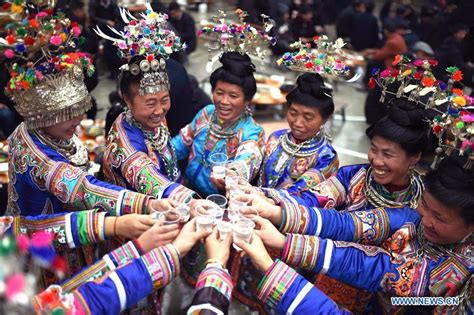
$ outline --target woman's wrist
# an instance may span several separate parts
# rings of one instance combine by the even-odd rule
[[[282,210],[280,206],[278,205],[273,205],[275,206],[271,206],[271,215],[269,219],[274,225],[279,226],[282,222]]]
[[[113,216],[106,216],[104,219],[104,236],[108,238],[109,237],[113,237],[114,235],[114,227],[117,217]]]

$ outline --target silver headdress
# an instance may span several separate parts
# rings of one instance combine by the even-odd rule
[[[53,15],[53,8],[47,8],[42,9],[36,5],[51,3],[53,1],[37,1],[33,3],[13,1],[5,4],[1,8],[16,14],[14,19],[5,26],[6,32],[5,36],[0,39],[0,50],[3,56],[13,61],[10,67],[10,79],[4,91],[14,99],[16,109],[24,118],[27,128],[32,129],[45,127],[69,120],[83,114],[91,108],[91,99],[84,83],[84,69],[88,75],[92,75],[94,71],[91,59],[85,53],[64,53],[67,48],[77,48],[83,40],[79,26],[61,14]]]
[[[167,23],[168,15],[154,12],[150,4],[146,4],[147,9],[145,13],[142,13],[140,19],[135,18],[127,9],[120,8],[121,16],[126,25],[123,31],[118,31],[109,26],[109,29],[115,33],[118,37],[112,37],[107,35],[98,27],[93,30],[101,37],[111,41],[118,47],[121,57],[127,60],[128,64],[123,65],[120,69],[122,71],[129,71],[133,76],[141,75],[139,94],[143,95],[162,91],[169,90],[170,86],[166,69],[165,59],[168,59],[171,54],[185,48],[185,44],[181,43],[180,37],[176,36],[174,32],[167,28]],[[137,56],[142,56],[145,58],[137,62],[131,62],[132,58]]]

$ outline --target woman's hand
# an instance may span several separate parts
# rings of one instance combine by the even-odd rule
[[[250,204],[250,206],[258,211],[259,216],[268,219],[273,223],[277,225],[281,224],[282,218],[282,212],[281,207],[276,205],[269,199],[259,194],[246,194],[244,195],[237,195],[235,198],[236,200],[246,202]]]
[[[230,255],[230,246],[232,242],[232,233],[228,233],[228,234],[225,240],[219,240],[217,227],[214,227],[213,232],[206,238],[205,243],[205,247],[208,260],[209,259],[215,260],[219,262],[224,266],[226,266],[228,260]]]
[[[191,218],[194,218],[198,213],[198,209],[201,208],[213,208],[218,207],[214,202],[204,199],[194,199],[190,204],[190,212]]]
[[[225,178],[216,178],[211,171],[210,179],[213,185],[220,191],[226,190],[225,189]]]
[[[129,239],[135,239],[141,235],[155,224],[155,222],[149,215],[133,214],[124,215],[115,217],[106,217],[105,228],[105,236],[116,236],[123,237]]]
[[[259,235],[264,244],[269,247],[280,250],[284,248],[286,241],[286,236],[281,233],[278,230],[269,220],[259,217],[255,217],[254,220],[256,227],[255,233]]]
[[[267,251],[260,237],[254,232],[251,242],[247,243],[241,240],[234,240],[234,243],[238,246],[249,256],[256,268],[264,272],[265,272],[272,266],[273,262],[272,258]]]
[[[142,234],[137,240],[143,250],[147,252],[157,247],[165,245],[171,243],[177,237],[179,233],[179,229],[178,224],[168,225],[163,225],[163,221],[155,221],[154,219],[155,224],[149,229]]]
[[[155,211],[164,211],[169,210],[174,208],[170,201],[166,199],[154,199],[150,201],[148,205],[148,213],[150,214],[154,212]]]
[[[182,257],[186,255],[191,249],[197,241],[208,236],[211,232],[204,230],[197,232],[196,229],[196,222],[195,224],[196,219],[192,219],[192,220],[185,224],[176,238],[173,242],[173,244],[179,251]]]

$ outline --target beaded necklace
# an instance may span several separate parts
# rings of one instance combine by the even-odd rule
[[[211,167],[210,166],[207,161],[207,158],[211,152],[213,146],[214,148],[215,143],[211,143],[211,135],[219,140],[215,141],[226,140],[226,148],[227,146],[227,140],[237,135],[238,131],[234,131],[234,128],[243,120],[248,116],[245,111],[231,126],[224,129],[219,125],[216,112],[215,110],[211,115],[209,122],[209,127],[208,127],[204,144],[204,151],[203,155],[201,159],[203,165],[207,167]]]
[[[472,252],[472,246],[464,253],[455,252],[455,245],[451,245],[439,246],[427,241],[424,235],[424,227],[422,223],[417,226],[416,237],[421,247],[416,252],[416,258],[421,260],[426,256],[432,259],[437,260],[444,256],[452,257],[465,262],[472,262],[473,253]],[[454,297],[459,298],[459,304],[457,307],[459,311],[459,314],[465,314],[467,304],[471,296],[471,283],[473,279],[473,274],[471,274],[464,286],[459,291],[460,293]],[[472,234],[463,241],[472,244],[473,236]]]
[[[404,201],[399,201],[399,202],[388,199],[380,194],[376,189],[375,186],[380,184],[374,182],[372,172],[372,167],[367,168],[367,172],[364,189],[364,193],[366,197],[366,203],[368,202],[376,207],[393,208],[398,208],[406,206],[410,206],[410,208],[415,209],[422,194],[424,190],[424,185],[418,173],[414,172],[410,177],[410,184],[408,189],[411,191],[411,199]]]
[[[278,140],[278,143],[270,153],[271,154],[266,155],[259,174],[258,186],[263,187],[265,176],[265,166],[267,165],[269,157],[281,146],[282,150],[279,151],[271,168],[277,170],[277,165],[274,165],[280,162],[281,166],[285,166],[285,163],[281,163],[282,155],[283,150],[287,155],[286,160],[290,160],[295,157],[308,157],[314,155],[320,148],[322,143],[321,139],[325,137],[324,133],[320,131],[313,137],[299,144],[294,143],[291,139],[291,130],[280,136]],[[274,188],[283,174],[286,168],[285,167],[281,167],[277,173],[276,175],[272,176],[273,175],[268,176],[268,183],[267,188]],[[314,145],[314,141],[321,144],[314,147],[312,150],[307,150]]]
[[[89,157],[87,149],[82,143],[76,135],[74,134],[72,138],[67,140],[55,139],[49,136],[41,130],[36,129],[31,132],[44,144],[50,147],[63,156],[69,161],[71,165],[81,168],[83,171],[87,172],[90,167]]]
[[[170,139],[170,134],[167,128],[162,124],[158,127],[153,130],[148,130],[135,120],[130,110],[127,110],[125,114],[125,119],[129,124],[134,126],[140,129],[144,135],[146,143],[151,146],[154,151],[158,153],[159,158],[164,162],[165,170],[168,177],[171,181],[175,181],[179,179],[180,173],[177,164],[176,154],[173,146],[169,143]],[[171,156],[169,158],[164,154],[164,150],[168,147]]]

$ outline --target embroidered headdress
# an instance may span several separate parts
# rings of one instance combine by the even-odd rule
[[[212,17],[212,22],[204,26],[198,31],[198,35],[208,40],[209,62],[207,70],[210,72],[210,68],[215,61],[224,53],[231,52],[236,52],[242,54],[252,55],[264,60],[268,46],[276,44],[276,39],[270,36],[268,33],[274,25],[274,21],[265,15],[262,15],[263,25],[263,29],[258,29],[244,21],[248,14],[244,11],[238,8],[235,12],[239,19],[239,23],[229,22],[225,22],[226,14],[220,10],[218,15]],[[212,51],[217,51],[216,55],[212,56]]]
[[[81,31],[79,26],[60,13],[53,15],[53,8],[41,9],[36,3],[43,4],[53,1],[37,1],[30,3],[26,1],[17,0],[3,4],[1,9],[15,13],[15,19],[5,25],[6,35],[0,39],[0,51],[2,56],[11,60],[10,73],[11,78],[4,90],[14,100],[16,109],[23,117],[29,129],[33,129],[45,127],[74,118],[84,113],[91,108],[91,100],[84,82],[84,71],[89,75],[93,75],[94,69],[91,59],[84,53],[66,53],[67,50],[74,51],[84,40],[80,35]]]
[[[180,37],[176,36],[174,32],[167,28],[167,23],[168,15],[154,12],[150,4],[146,4],[147,9],[145,13],[142,13],[140,19],[135,18],[127,9],[120,8],[121,16],[126,25],[123,31],[118,31],[109,26],[109,29],[115,33],[118,37],[113,37],[106,35],[98,26],[94,31],[101,37],[111,41],[118,47],[120,56],[129,62],[122,66],[120,70],[129,72],[135,76],[141,75],[139,94],[142,95],[156,93],[170,89],[170,85],[166,69],[165,59],[168,59],[171,54],[185,48],[185,44],[181,43]],[[135,60],[137,56],[141,57],[139,61]]]
[[[405,56],[398,55],[393,62],[394,69],[386,69],[382,71],[375,68],[372,72],[372,77],[369,81],[369,88],[373,88],[377,85],[382,88],[382,92],[380,102],[384,102],[386,95],[389,94],[397,98],[403,97],[418,104],[424,108],[433,110],[438,113],[431,122],[432,130],[439,140],[435,158],[432,167],[436,168],[443,156],[450,156],[453,152],[466,157],[465,168],[470,169],[474,161],[473,147],[474,143],[474,105],[473,99],[463,93],[461,89],[455,87],[455,83],[462,80],[463,74],[457,67],[449,67],[445,70],[449,73],[449,79],[447,83],[436,79],[431,69],[439,63],[435,60],[416,60],[412,62]]]
[[[278,65],[282,65],[296,72],[304,72],[317,73],[324,77],[339,77],[347,75],[350,69],[344,62],[346,58],[342,50],[342,48],[345,44],[343,40],[340,38],[333,42],[329,41],[327,36],[314,36],[313,41],[316,47],[314,49],[310,43],[305,44],[300,41],[291,44],[290,47],[296,51],[292,52],[286,52],[277,62]],[[350,81],[358,79],[353,77]]]

